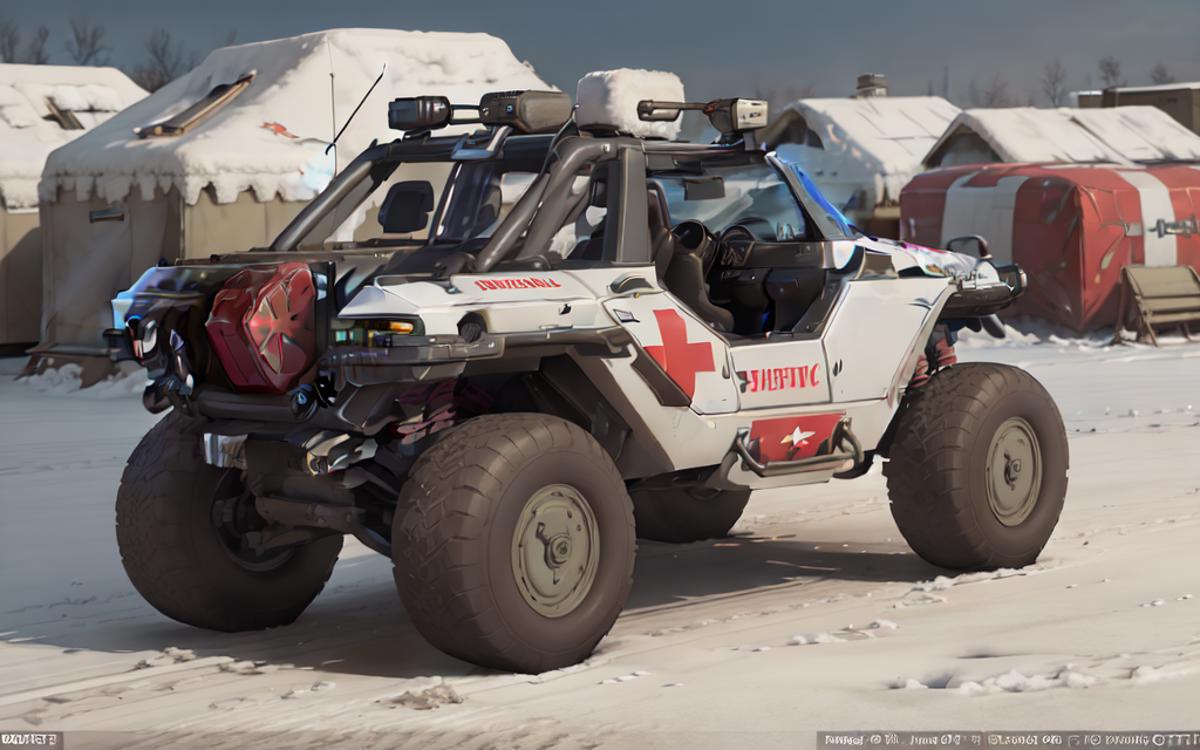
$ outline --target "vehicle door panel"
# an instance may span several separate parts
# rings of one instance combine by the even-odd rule
[[[627,329],[641,348],[691,400],[690,408],[701,414],[718,414],[736,411],[738,407],[737,388],[733,378],[728,345],[724,339],[696,317],[673,297],[665,293],[647,293],[615,298],[606,301],[603,306],[617,322]]]

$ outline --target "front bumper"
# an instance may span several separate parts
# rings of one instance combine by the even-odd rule
[[[982,282],[969,278],[959,280],[956,291],[949,298],[940,315],[941,319],[979,318],[1000,312],[1018,299],[1027,290],[1027,278],[1025,272],[1016,265],[995,267],[999,279]]]

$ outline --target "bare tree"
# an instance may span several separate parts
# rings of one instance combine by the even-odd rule
[[[1159,62],[1150,70],[1150,78],[1152,83],[1156,85],[1162,85],[1177,82],[1175,76],[1171,74],[1163,63]]]
[[[1065,81],[1066,77],[1066,70],[1060,59],[1056,58],[1053,62],[1046,64],[1043,68],[1041,83],[1041,90],[1054,108],[1063,105],[1066,95]]]
[[[46,48],[50,33],[47,27],[41,25],[37,30],[27,45],[25,53],[21,61],[28,64],[40,65],[49,63],[49,55]]]
[[[151,34],[146,43],[145,48],[147,56],[145,60],[134,67],[131,78],[143,88],[152,92],[157,90],[187,71],[192,60],[166,29],[157,28]]]
[[[1009,92],[1007,83],[997,73],[989,84],[982,87],[973,79],[969,82],[968,91],[968,99],[973,107],[995,108],[1011,107],[1016,105],[1016,100]]]
[[[982,98],[981,92],[978,83],[973,77],[968,85],[967,98],[969,104],[973,107],[978,107],[982,106],[981,100]]]
[[[0,62],[34,64],[46,64],[49,60],[49,55],[46,49],[47,43],[50,33],[47,27],[43,26],[38,28],[22,51],[21,44],[23,36],[19,27],[9,21],[0,21]]]
[[[9,21],[5,20],[0,20],[0,62],[11,63],[19,62],[19,50],[21,35],[20,30],[16,25]]]
[[[1105,88],[1123,85],[1124,82],[1121,76],[1121,64],[1119,60],[1112,56],[1105,56],[1099,60],[1099,68],[1101,79]]]
[[[88,18],[72,18],[70,22],[70,38],[65,42],[65,47],[73,62],[78,65],[107,65],[110,49],[104,42],[106,31],[104,27],[93,24]]]

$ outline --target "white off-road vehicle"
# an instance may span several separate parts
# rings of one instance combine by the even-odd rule
[[[1067,485],[1067,443],[1060,414],[1042,386],[1022,370],[999,364],[954,364],[953,341],[959,328],[999,330],[994,315],[1024,290],[1023,273],[981,258],[864,236],[828,204],[778,140],[787,123],[761,128],[766,105],[750,100],[639,102],[640,120],[656,126],[688,109],[702,109],[723,136],[710,145],[647,137],[611,108],[629,97],[614,96],[588,118],[561,93],[503,92],[483,98],[470,135],[437,136],[438,127],[464,122],[463,108],[437,96],[394,101],[389,119],[405,136],[361,153],[266,249],[156,267],[115,300],[114,353],[143,362],[152,380],[144,399],[150,411],[172,410],[133,451],[117,497],[117,536],[126,570],[139,592],[163,614],[195,626],[234,632],[283,625],[298,617],[327,581],[347,533],[392,559],[400,596],[416,628],[440,650],[483,666],[536,673],[584,660],[613,625],[631,589],[637,538],[686,543],[727,534],[755,489],[793,487],[862,475],[881,458],[896,523],[914,550],[929,562],[955,570],[1027,565],[1036,559],[1059,518]],[[322,243],[379,190],[381,238],[355,243]],[[395,179],[397,168],[439,164],[449,175],[439,196],[428,181]]]

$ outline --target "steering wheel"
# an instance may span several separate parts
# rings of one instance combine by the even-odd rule
[[[697,255],[701,258],[703,271],[706,275],[711,268],[718,254],[718,242],[704,224],[697,220],[685,220],[676,225],[671,231],[681,249],[685,252]]]

